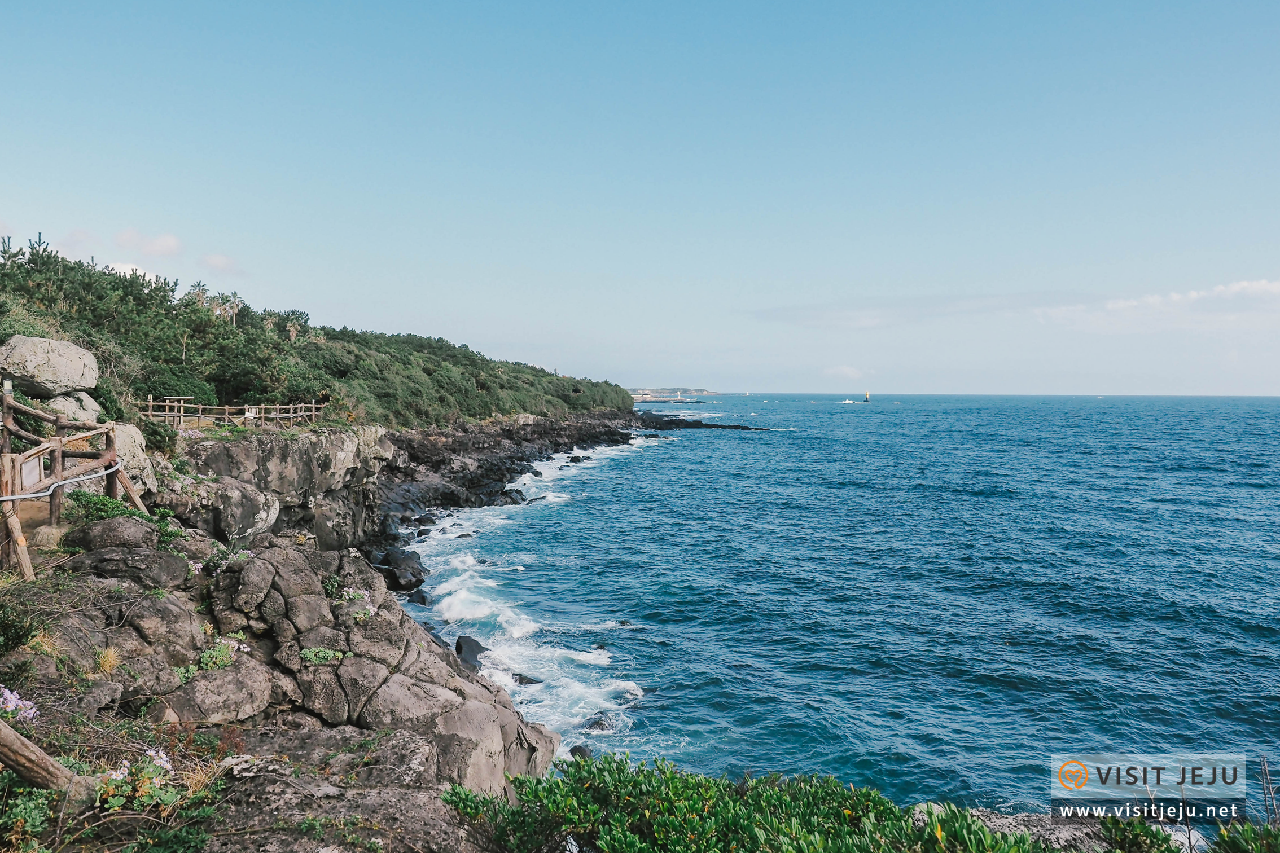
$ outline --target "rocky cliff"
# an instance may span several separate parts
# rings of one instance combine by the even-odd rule
[[[232,440],[207,439],[186,442],[185,457],[194,477],[171,471],[152,501],[155,506],[171,510],[184,523],[235,546],[265,532],[304,534],[315,541],[319,550],[336,550],[363,543],[380,519],[377,476],[394,451],[380,426],[359,426],[346,429],[325,429],[294,435],[266,431]]]
[[[307,730],[346,725],[368,730],[400,730],[425,738],[430,747],[420,759],[422,780],[456,782],[478,790],[501,791],[505,774],[545,773],[558,744],[558,736],[521,718],[504,692],[465,666],[439,639],[415,623],[388,592],[381,575],[355,550],[326,551],[268,534],[257,537],[247,550],[220,568],[211,553],[204,566],[157,547],[157,531],[149,524],[126,518],[98,522],[79,532],[77,540],[90,548],[66,564],[88,604],[62,617],[48,629],[53,642],[73,664],[86,672],[96,672],[107,649],[125,663],[95,686],[101,704],[144,715],[156,722],[252,725]]]

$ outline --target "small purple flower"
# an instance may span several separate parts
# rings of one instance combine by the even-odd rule
[[[170,760],[165,753],[163,749],[157,750],[148,750],[146,755],[151,759],[152,763],[168,772],[172,772],[172,765]]]
[[[34,703],[23,699],[15,692],[0,686],[0,708],[7,713],[14,714],[16,719],[27,721],[34,720],[38,714]]]

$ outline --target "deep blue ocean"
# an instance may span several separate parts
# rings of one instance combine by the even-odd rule
[[[1186,749],[1276,756],[1280,705],[1280,398],[1196,398],[875,396],[870,404],[846,403],[837,395],[711,396],[704,405],[652,405],[654,411],[769,428],[763,432],[684,430],[590,453],[580,465],[559,456],[517,484],[535,503],[455,512],[414,545],[423,554],[433,606],[413,609],[449,640],[468,633],[488,646],[484,672],[509,690],[525,715],[562,733],[564,742],[649,759],[660,755],[703,773],[816,772],[879,788],[900,804],[938,798],[1017,811],[1046,809],[1051,752],[1170,752]],[[542,680],[518,685],[514,673]]]

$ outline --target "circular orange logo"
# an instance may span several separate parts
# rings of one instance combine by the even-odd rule
[[[1078,790],[1084,787],[1088,782],[1089,774],[1086,766],[1079,761],[1068,761],[1061,766],[1058,774],[1060,783],[1066,788]]]

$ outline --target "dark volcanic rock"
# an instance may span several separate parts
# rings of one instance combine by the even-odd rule
[[[599,712],[588,720],[584,728],[590,731],[611,731],[615,728],[613,723],[604,712]]]
[[[480,666],[479,655],[489,649],[470,636],[463,635],[456,640],[455,651],[462,663],[473,670],[478,670]]]
[[[570,756],[576,759],[587,760],[591,759],[593,755],[591,749],[587,746],[583,744],[573,746],[569,751]]]
[[[537,678],[519,673],[513,673],[513,679],[517,684],[524,685],[528,685],[544,683],[542,679]]]
[[[648,429],[670,430],[679,429],[715,429],[749,431],[767,431],[767,428],[758,428],[735,424],[723,424],[707,423],[700,420],[687,420],[680,418],[664,416],[648,411],[639,411],[636,415],[639,425]]]
[[[386,581],[388,588],[394,591],[406,592],[417,589],[425,581],[426,573],[417,554],[400,548],[391,548],[384,554],[382,564],[377,567]]]
[[[172,588],[180,584],[187,578],[189,567],[185,559],[175,554],[144,548],[109,548],[78,555],[67,564],[68,570],[108,578],[121,578],[137,582],[143,589]]]
[[[89,551],[107,548],[140,548],[157,549],[159,540],[158,528],[153,524],[134,517],[125,516],[97,521],[78,527],[67,533],[63,540],[63,545]]]
[[[630,442],[634,417],[628,412],[580,414],[563,420],[523,416],[449,428],[411,430],[386,434],[386,438],[395,449],[379,477],[386,517],[419,517],[430,507],[458,508],[523,503],[525,495],[507,486],[526,473],[536,473],[532,463],[550,458],[557,453]],[[383,531],[394,533],[384,524]]]

